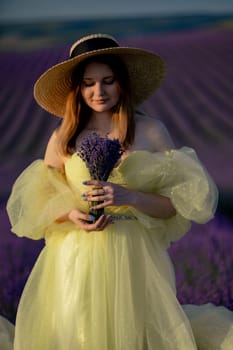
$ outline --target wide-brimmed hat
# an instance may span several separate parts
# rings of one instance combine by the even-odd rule
[[[60,117],[64,116],[67,97],[72,87],[72,73],[79,63],[90,57],[99,55],[112,54],[120,57],[123,61],[128,69],[133,102],[136,106],[140,104],[151,95],[164,79],[166,70],[164,61],[161,57],[153,52],[137,48],[129,47],[121,47],[116,40],[112,36],[104,34],[95,34],[83,37],[71,46],[69,59],[62,62],[52,67],[39,77],[34,86],[34,96],[39,105],[50,113]]]

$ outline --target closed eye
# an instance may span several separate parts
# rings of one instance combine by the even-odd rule
[[[115,82],[115,78],[113,77],[108,77],[110,78],[105,78],[104,81],[105,84],[110,85],[114,83]]]
[[[84,80],[82,83],[83,86],[86,87],[90,87],[94,85],[94,81]]]

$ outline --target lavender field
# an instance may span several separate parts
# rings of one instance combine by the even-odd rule
[[[205,225],[194,225],[188,234],[170,247],[169,251],[175,266],[177,281],[178,299],[183,303],[203,304],[211,301],[218,305],[224,305],[233,311],[233,168],[232,164],[233,154],[232,140],[233,132],[233,104],[232,91],[233,71],[232,67],[233,51],[233,31],[228,24],[222,21],[210,26],[199,24],[188,29],[152,31],[150,23],[146,30],[137,30],[120,34],[119,40],[121,44],[145,48],[161,54],[167,63],[167,79],[161,87],[142,107],[150,115],[163,121],[171,134],[177,147],[185,145],[195,148],[199,157],[215,180],[220,192],[220,199],[215,219]],[[38,107],[33,99],[33,85],[38,76],[47,68],[56,63],[67,58],[70,43],[77,38],[66,32],[66,37],[59,40],[50,41],[44,37],[29,37],[15,41],[11,39],[0,52],[1,80],[1,90],[0,97],[1,109],[0,128],[1,132],[0,155],[0,313],[14,322],[18,301],[28,275],[44,243],[15,237],[10,231],[10,225],[4,208],[13,183],[22,170],[35,159],[43,157],[45,147],[50,134],[59,121],[56,117],[50,115]],[[95,32],[100,28],[92,27],[78,29],[78,36],[91,32]],[[117,27],[110,32],[117,37]]]

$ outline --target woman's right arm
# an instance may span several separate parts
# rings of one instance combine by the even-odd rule
[[[58,151],[57,144],[57,130],[55,130],[52,134],[48,142],[47,147],[45,152],[44,161],[47,166],[63,171],[64,169],[64,160],[61,155],[60,156]]]

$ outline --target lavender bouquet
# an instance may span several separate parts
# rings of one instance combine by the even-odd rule
[[[90,173],[91,179],[95,180],[106,181],[117,162],[120,158],[123,152],[121,145],[118,139],[111,140],[106,137],[100,137],[97,133],[93,132],[83,139],[78,148],[77,153],[81,159],[85,161],[87,167]],[[91,216],[92,214],[95,218],[96,221],[100,216],[104,214],[104,208],[99,209],[91,210]],[[91,207],[98,204],[101,202],[95,201],[96,202],[91,202]]]

